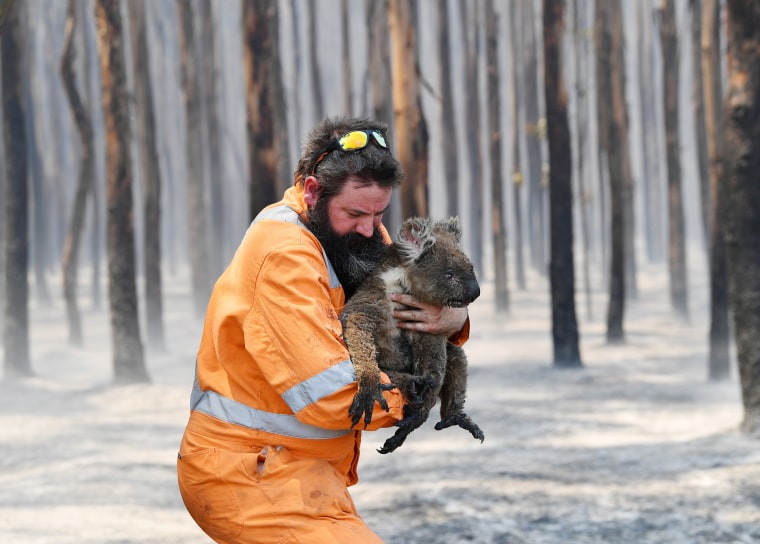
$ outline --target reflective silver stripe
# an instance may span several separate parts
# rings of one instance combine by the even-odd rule
[[[295,413],[326,396],[330,395],[347,384],[354,382],[356,377],[351,360],[347,359],[292,387],[281,396]]]
[[[341,437],[351,432],[350,430],[329,430],[300,422],[294,415],[272,413],[252,408],[212,391],[201,391],[196,378],[191,397],[191,409],[204,413],[226,422],[265,432],[291,437],[306,439],[329,439]]]
[[[256,216],[250,226],[252,226],[262,219],[275,220],[294,224],[308,230],[296,212],[291,208],[285,205],[281,205],[270,209],[263,210]],[[330,288],[339,288],[341,284],[333,267],[323,248],[322,250],[323,258],[329,273]]]

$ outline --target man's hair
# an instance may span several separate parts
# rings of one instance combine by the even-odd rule
[[[338,138],[349,132],[356,130],[376,130],[386,136],[388,127],[384,123],[364,118],[341,117],[326,119],[313,128],[304,142],[303,151],[294,174],[296,184],[303,184],[304,180],[313,173],[323,188],[322,196],[331,196],[340,192],[348,177],[355,176],[368,181],[372,181],[383,187],[397,187],[403,179],[403,173],[400,165],[389,149],[383,148],[371,140],[364,149],[345,151],[339,148],[332,150],[319,160],[334,144]]]

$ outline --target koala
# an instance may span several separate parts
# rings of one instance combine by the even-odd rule
[[[397,304],[387,297],[393,292],[410,294],[422,302],[455,307],[463,307],[474,301],[481,293],[471,262],[460,247],[461,232],[457,216],[440,222],[416,217],[406,220],[401,226],[396,240],[388,247],[373,271],[346,304],[341,314],[344,341],[350,353],[358,383],[358,391],[349,410],[354,427],[364,418],[365,427],[370,423],[375,402],[387,411],[387,403],[382,395],[383,391],[398,387],[405,395],[404,418],[396,424],[398,428],[378,451],[383,454],[391,452],[401,446],[409,434],[424,423],[439,397],[441,401],[440,413],[442,419],[434,427],[439,430],[456,425],[470,432],[472,436],[483,441],[484,433],[463,411],[466,391],[467,359],[462,348],[449,343],[444,335],[398,329],[392,313]],[[392,384],[380,384],[380,370],[390,377]]]

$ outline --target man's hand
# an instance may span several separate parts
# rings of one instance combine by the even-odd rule
[[[449,338],[460,331],[466,322],[468,316],[467,307],[459,308],[433,305],[421,302],[411,295],[396,293],[390,293],[389,298],[393,301],[403,305],[408,308],[394,310],[393,315],[399,328],[444,335]]]

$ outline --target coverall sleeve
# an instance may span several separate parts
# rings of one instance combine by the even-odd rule
[[[291,408],[296,417],[304,423],[330,429],[351,429],[351,423],[348,411],[357,390],[356,379],[347,349],[342,339],[342,328],[331,295],[330,279],[320,248],[308,244],[295,244],[268,254],[260,269],[253,300],[253,305],[244,323],[246,348],[254,354],[264,346],[266,351],[266,364],[260,364],[260,371]],[[396,389],[383,393],[389,407],[388,413],[376,403],[369,430],[391,426],[403,417],[403,395]],[[258,337],[263,332],[265,338]]]

